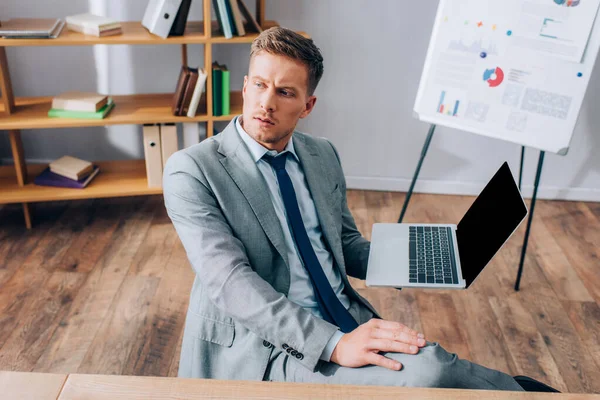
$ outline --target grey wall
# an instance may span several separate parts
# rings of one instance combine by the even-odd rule
[[[300,130],[331,139],[340,151],[349,188],[407,191],[429,126],[413,118],[412,109],[437,4],[434,0],[411,2],[396,0],[267,0],[267,19],[275,19],[283,26],[308,32],[322,50],[325,60],[325,74],[317,91],[317,107],[311,115],[298,126]],[[173,91],[180,64],[180,46],[98,46],[94,47],[7,48],[15,94],[19,96],[53,95],[66,90],[97,90],[117,94]],[[446,128],[439,128],[434,136],[416,191],[443,193],[476,194],[504,160],[508,160],[514,172],[518,171],[520,146]],[[594,71],[568,156],[547,154],[539,193],[541,197],[600,201],[600,135],[597,128],[600,118],[600,73]],[[66,153],[88,159],[105,160],[143,157],[140,128],[136,126],[109,127],[24,131],[25,153],[29,160],[52,160]],[[89,11],[125,20],[140,20],[148,0],[118,1],[114,0],[60,1],[3,0],[0,10],[3,19],[14,17],[64,16]],[[232,89],[240,90],[247,65],[249,45],[221,45],[214,47],[213,57],[231,68]],[[530,195],[539,152],[529,148],[526,153],[524,193]],[[189,46],[190,64],[202,64],[202,45]],[[3,131],[0,135],[0,160],[11,157],[7,135]],[[202,3],[196,0],[190,12],[190,19],[202,19]],[[255,1],[245,0],[252,9]]]

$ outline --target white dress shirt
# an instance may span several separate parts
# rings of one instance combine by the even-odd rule
[[[238,133],[248,148],[253,159],[256,163],[268,186],[271,200],[283,232],[290,271],[290,287],[288,295],[288,299],[309,311],[318,317],[323,318],[316,299],[313,285],[301,259],[291,232],[291,228],[286,217],[286,212],[275,171],[262,157],[267,154],[274,156],[278,154],[276,150],[268,150],[252,138],[242,127],[240,121],[241,117],[236,117],[235,123]],[[336,295],[345,308],[349,309],[350,301],[348,296],[343,293],[344,285],[338,269],[333,267],[333,258],[331,253],[327,250],[314,203],[307,185],[300,161],[295,152],[292,138],[281,153],[289,152],[292,156],[287,157],[286,170],[291,179],[304,225],[313,248],[321,266]],[[330,340],[320,358],[328,362],[335,347],[343,335],[339,329]]]

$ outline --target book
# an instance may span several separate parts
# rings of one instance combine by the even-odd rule
[[[95,166],[92,173],[86,177],[79,180],[75,180],[56,174],[51,171],[49,167],[47,168],[39,175],[34,179],[34,184],[41,186],[48,186],[68,188],[75,188],[82,189],[86,187],[99,172],[99,167]]]
[[[59,18],[15,18],[4,21],[2,27],[0,27],[0,36],[8,38],[25,38],[29,37],[34,38],[49,38],[58,36],[64,25],[64,21]]]
[[[181,106],[177,115],[181,116],[185,116],[187,113],[196,84],[198,77],[198,68],[189,68],[190,74],[189,78],[186,85],[186,89],[185,89]]]
[[[243,1],[244,0],[238,0],[238,5],[240,6],[240,10],[246,21],[256,32],[261,33],[263,30],[254,17],[248,8]]]
[[[88,161],[82,160],[78,158],[70,156],[64,156],[48,164],[52,172],[74,180],[78,180],[83,178],[90,174],[93,170],[93,164]]]
[[[232,33],[232,35],[236,36],[240,36],[237,30],[237,29],[231,6],[231,0],[222,0],[222,1],[225,5],[227,15],[229,23],[231,27]]]
[[[109,32],[113,34],[121,33],[121,26],[120,22],[111,18],[96,15],[89,13],[85,13],[66,17],[67,27],[69,29],[86,34],[98,36],[105,36]]]
[[[207,76],[205,69],[199,69],[198,77],[190,103],[187,113],[188,117],[192,118],[196,115],[197,111],[204,88],[206,82]]]
[[[212,66],[213,90],[212,97],[213,95],[213,116],[222,116],[222,71],[218,63],[214,62]]]
[[[221,76],[222,74],[221,81],[221,105],[222,103],[221,110],[221,115],[230,115],[230,72],[225,65],[221,65]]]
[[[110,36],[115,35],[122,34],[122,28],[120,27],[99,31],[95,29],[91,28],[86,28],[78,26],[72,25],[67,25],[68,29],[72,31],[78,32],[87,35],[91,35],[99,37]]]
[[[59,109],[75,111],[97,112],[108,103],[108,96],[90,92],[83,92],[73,91],[62,93],[52,99],[52,109]]]
[[[226,39],[230,39],[233,37],[233,33],[231,25],[228,16],[226,7],[224,1],[226,0],[213,0],[214,9],[221,30],[223,34]]]
[[[48,112],[48,117],[59,118],[65,118],[88,119],[103,119],[114,107],[114,103],[110,97],[106,105],[96,112],[75,111],[51,108]]]
[[[238,2],[237,0],[228,0],[230,4],[231,9],[235,25],[238,36],[245,36],[246,32],[245,31],[241,13]]]
[[[183,99],[189,78],[190,74],[189,69],[186,65],[182,65],[176,86],[172,101],[171,107],[173,115],[179,115],[182,105]]]

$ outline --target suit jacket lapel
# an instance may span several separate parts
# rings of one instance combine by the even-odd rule
[[[286,248],[282,231],[269,195],[269,190],[260,171],[240,137],[236,129],[234,119],[221,134],[222,138],[218,151],[226,157],[219,160],[247,200],[265,233],[284,261],[289,270]]]
[[[328,170],[325,166],[321,155],[319,156],[318,149],[306,142],[302,136],[294,134],[293,137],[295,150],[300,160],[309,190],[312,196],[319,219],[322,231],[330,247],[337,264],[341,271],[345,274],[345,270],[341,240],[335,227],[339,225],[342,221],[336,221],[332,211],[332,205],[329,200],[329,196],[333,188],[332,179],[329,178]]]

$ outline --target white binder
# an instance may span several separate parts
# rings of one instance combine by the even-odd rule
[[[169,157],[174,153],[178,151],[178,142],[177,129],[176,124],[172,123],[170,124],[162,124],[160,127],[161,155],[162,155],[162,166],[164,170],[166,164]]]
[[[152,33],[162,38],[167,38],[173,24],[182,0],[150,0],[144,14],[142,21],[142,25]]]
[[[143,143],[148,187],[162,187],[162,160],[161,151],[160,128],[159,124],[143,124]]]

